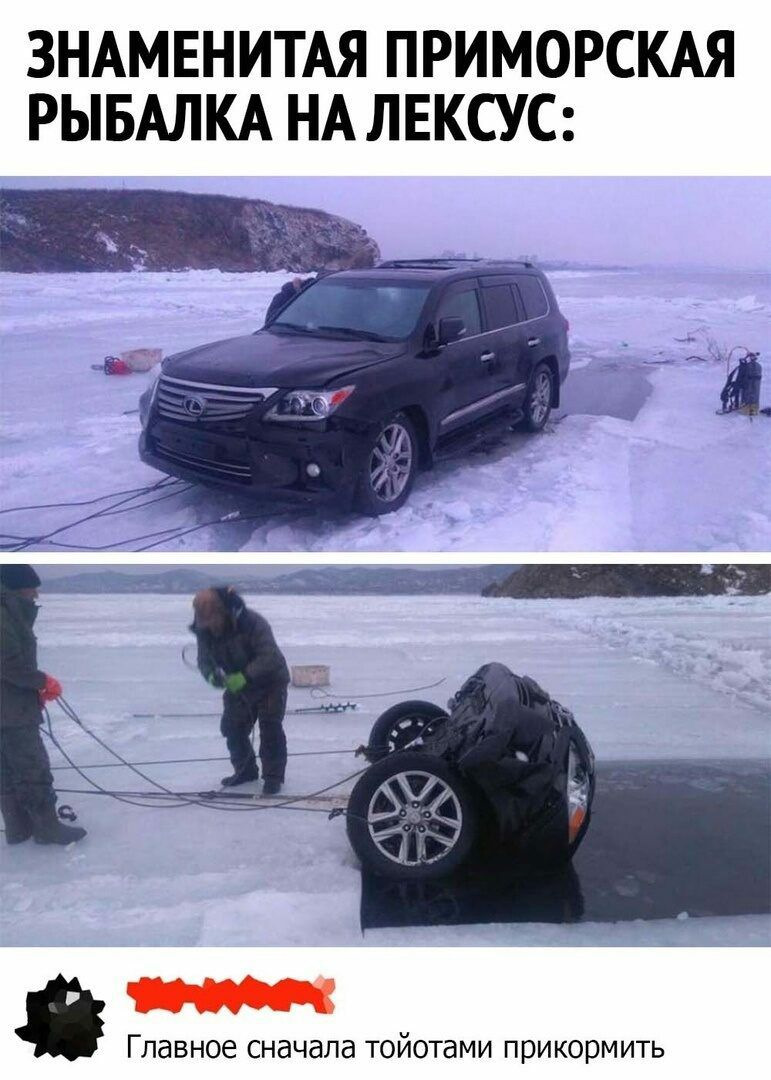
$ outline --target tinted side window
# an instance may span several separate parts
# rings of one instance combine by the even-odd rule
[[[458,317],[462,319],[466,328],[466,337],[479,334],[481,330],[481,322],[477,289],[468,289],[461,291],[454,291],[441,299],[436,317],[437,330],[441,319],[451,317]]]
[[[487,329],[492,330],[511,325],[519,321],[515,302],[511,286],[507,285],[497,285],[483,289],[484,302],[487,319]]]
[[[548,302],[543,288],[539,279],[534,276],[526,275],[517,278],[517,283],[522,299],[527,319],[537,318],[546,315],[548,310]]]

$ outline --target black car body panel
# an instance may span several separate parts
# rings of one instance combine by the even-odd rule
[[[481,667],[460,689],[450,703],[449,717],[422,741],[421,751],[443,758],[480,791],[494,813],[501,841],[512,842],[539,855],[567,848],[570,832],[570,810],[566,797],[566,777],[572,752],[587,780],[587,808],[581,819],[582,832],[588,827],[594,788],[594,754],[571,711],[556,701],[530,677],[514,675],[504,664],[492,663]]]
[[[315,327],[291,329],[291,313],[308,289],[256,333],[206,344],[166,358],[157,389],[143,400],[140,456],[147,464],[182,478],[244,491],[309,499],[332,498],[347,506],[381,425],[394,414],[406,413],[418,434],[420,463],[428,467],[443,444],[469,429],[507,415],[520,416],[532,373],[542,363],[552,372],[552,405],[558,405],[561,384],[568,374],[567,326],[544,274],[526,264],[427,261],[384,263],[376,269],[345,271],[326,276],[309,287],[317,302],[331,283],[368,291],[419,287],[426,296],[412,330],[404,340],[367,340]],[[354,393],[326,419],[274,421],[266,416],[289,391],[335,389],[355,385]],[[442,344],[438,339],[442,317],[464,318],[462,336]],[[319,475],[308,475],[309,463]]]
[[[300,334],[262,330],[255,333],[206,344],[168,358],[164,363],[164,375],[180,379],[246,387],[272,385],[287,388],[303,385],[321,387],[352,372],[397,357],[404,347],[398,344],[340,340],[329,338],[313,338],[311,351],[308,338]]]
[[[371,764],[358,778],[350,796],[346,826],[350,841],[363,866],[380,876],[400,881],[423,881],[454,873],[473,855],[471,851],[524,868],[557,868],[570,861],[589,828],[595,789],[595,763],[592,749],[571,712],[551,697],[532,678],[516,675],[499,662],[481,667],[450,700],[447,712],[426,701],[408,701],[391,706],[375,722],[362,752]]]

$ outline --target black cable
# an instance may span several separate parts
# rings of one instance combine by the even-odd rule
[[[346,693],[337,692],[333,693],[322,687],[312,687],[310,692],[312,697],[324,697],[328,698],[339,697],[344,697],[354,699],[361,699],[400,695],[419,692],[424,690],[433,689],[447,681],[445,676],[435,682],[421,686],[410,688],[405,688],[396,690],[362,694]]]
[[[104,795],[119,801],[152,809],[159,808],[173,808],[184,805],[198,805],[218,810],[231,811],[241,811],[279,809],[290,811],[320,813],[329,817],[330,809],[319,807],[308,807],[286,804],[249,807],[217,807],[205,802],[187,801],[173,804],[160,802],[154,804],[131,801],[136,797],[146,796],[161,799],[165,797],[160,793],[151,793],[116,791],[99,788],[93,789],[69,789],[56,787],[56,794],[75,795]],[[298,801],[304,801],[301,797]]]
[[[54,734],[50,714],[45,707],[43,711],[47,726],[41,728],[56,748],[81,777],[96,790],[92,792],[79,792],[83,793],[98,793],[111,796],[117,801],[145,808],[154,808],[159,804],[140,802],[123,796],[115,792],[105,789],[84,772],[69,756],[59,742]],[[187,804],[179,802],[175,804],[167,803],[164,808],[171,808]],[[74,793],[65,788],[63,793]]]
[[[188,492],[194,489],[195,485],[190,484],[162,494],[144,502],[126,506],[120,505],[116,509],[108,508],[93,515],[92,520],[101,520],[106,517],[115,516],[144,508]],[[0,534],[3,539],[11,539],[18,542],[23,546],[16,548],[12,545],[0,545],[0,548],[8,550],[24,550],[27,545],[40,542],[47,542],[54,546],[68,546],[78,550],[82,549],[84,545],[72,545],[56,544],[43,538],[16,536],[12,534]],[[64,529],[74,527],[83,522],[76,522],[69,526],[65,526]],[[141,490],[138,494],[145,493]]]
[[[120,540],[102,545],[73,544],[42,538],[30,538],[29,543],[43,543],[68,550],[100,552],[112,550],[127,544],[132,544],[138,541],[160,536],[160,540],[146,546],[134,549],[138,552],[149,550],[164,543],[174,541],[188,534],[213,525],[235,522],[264,521],[264,515],[252,515],[244,517],[238,514],[230,514],[183,529],[174,527]],[[24,548],[14,548],[11,550],[24,550]]]
[[[139,797],[166,797],[178,800],[174,803],[166,803],[165,806],[196,805],[224,812],[251,812],[265,810],[287,808],[324,794],[360,775],[368,769],[369,765],[325,787],[309,793],[261,806],[216,806],[212,800],[223,796],[213,791],[210,796],[200,792],[175,792],[143,773],[114,750],[82,722],[75,711],[63,697],[58,697],[57,701],[64,714],[84,732],[124,765],[159,791],[138,793]],[[45,710],[50,737],[67,761],[94,789],[108,795],[113,793],[98,784],[83,772],[82,768],[76,765],[54,737],[49,712]],[[132,801],[124,796],[114,795],[120,801]],[[227,793],[227,798],[240,797],[238,793]],[[245,794],[243,798],[254,799],[252,794]],[[145,807],[152,804],[136,803]]]
[[[169,789],[143,772],[137,767],[132,765],[116,751],[111,748],[108,744],[83,724],[75,711],[64,698],[61,696],[55,700],[67,717],[79,726],[88,736],[125,766],[148,783],[169,795],[173,794]]]
[[[139,495],[147,492],[147,485],[138,488],[126,489],[109,493],[88,500],[76,500],[65,502],[0,508],[0,514],[33,510],[66,508],[92,505],[110,498],[116,498],[124,495],[135,494]],[[174,479],[167,476],[168,481]]]
[[[226,761],[231,760],[225,756],[176,759],[167,759],[131,762],[124,766],[123,762],[90,763],[80,767],[87,769],[171,765],[193,763],[202,763]],[[322,756],[348,754],[356,754],[356,748],[347,748],[343,749],[297,752],[289,752],[286,757]],[[71,768],[75,766],[51,766],[53,771]]]
[[[100,516],[105,517],[114,516],[140,509],[150,506],[178,495],[184,494],[194,489],[196,485],[192,484],[188,484],[182,487],[147,500],[142,503],[138,503],[133,506],[123,507],[114,510],[109,508]]]
[[[130,766],[153,766],[195,763],[216,762],[230,760],[226,757],[219,756],[213,757],[155,760],[149,761],[130,762]],[[85,769],[99,769],[128,767],[121,762],[113,761],[100,763],[87,763],[79,767]],[[78,767],[69,765],[50,765],[51,771],[60,771]]]
[[[167,539],[177,540],[202,528],[230,521],[246,522],[255,521],[265,521],[264,515],[250,515],[245,517],[239,514],[235,515],[227,515],[220,518],[191,527],[178,532],[172,537]],[[148,551],[158,546],[167,541],[163,538],[152,543],[136,549],[136,551],[141,552]],[[142,536],[135,539],[144,539]]]
[[[28,549],[32,544],[48,543],[54,546],[66,546],[52,540],[51,538],[71,529],[102,517],[135,500],[141,494],[151,494],[162,488],[177,485],[180,481],[165,477],[155,484],[148,487],[142,492],[135,492],[121,499],[107,508],[101,509],[74,521],[61,526],[47,533],[27,538],[12,550],[21,551]],[[85,547],[85,545],[74,545],[76,549]]]
[[[446,682],[447,677],[443,677],[432,683],[416,687],[362,694],[334,692],[322,687],[310,687],[310,693],[312,698],[326,698],[330,699],[343,697],[354,700],[372,698],[410,694],[434,688]],[[192,641],[183,646],[181,653],[183,663],[191,670],[198,672],[197,663],[187,657],[186,652],[196,646]],[[213,713],[209,714],[132,714],[137,717],[164,716],[181,718],[191,716],[213,716],[218,714]]]

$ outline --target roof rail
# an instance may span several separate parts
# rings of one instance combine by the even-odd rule
[[[478,257],[435,257],[431,258],[393,259],[379,262],[375,268],[393,269],[404,268],[425,268],[450,269],[470,264],[493,265],[518,265],[528,267],[533,267],[533,263],[525,260],[505,259],[494,259]]]

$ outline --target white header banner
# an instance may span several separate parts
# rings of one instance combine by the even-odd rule
[[[736,0],[730,7],[714,2],[652,2],[631,6],[597,0],[580,4],[559,0],[541,6],[395,2],[378,6],[341,2],[324,6],[301,0],[287,7],[250,8],[230,0],[192,12],[189,3],[137,1],[123,7],[82,0],[66,5],[40,0],[34,5],[15,5],[5,12],[1,54],[6,172],[15,175],[262,175],[301,174],[400,175],[765,175],[770,161],[766,131],[768,7],[753,0]]]

